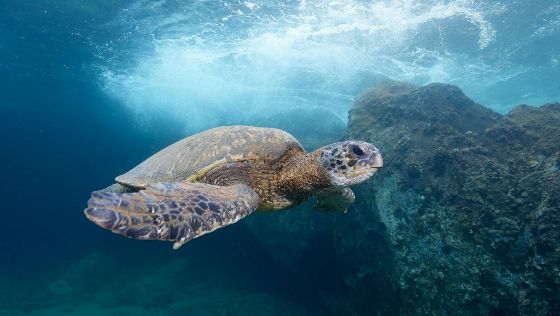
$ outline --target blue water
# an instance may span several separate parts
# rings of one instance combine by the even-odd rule
[[[58,314],[62,305],[70,313],[93,313],[104,306],[112,312],[165,314],[175,309],[157,310],[161,302],[174,302],[184,297],[158,297],[158,278],[135,294],[124,294],[113,300],[103,297],[108,285],[129,284],[162,268],[161,279],[176,279],[182,292],[200,306],[221,306],[214,314],[227,314],[231,293],[253,297],[260,312],[326,314],[324,299],[342,291],[344,284],[335,271],[345,269],[323,255],[334,252],[318,240],[313,252],[286,267],[270,250],[250,227],[272,219],[262,216],[206,236],[175,253],[164,243],[136,242],[104,232],[87,221],[82,212],[90,192],[110,184],[112,179],[163,147],[191,133],[226,124],[251,124],[280,127],[290,131],[309,148],[342,135],[352,103],[358,94],[384,77],[420,84],[443,82],[460,86],[473,100],[503,114],[518,104],[538,105],[560,99],[560,3],[556,0],[526,1],[411,0],[361,1],[146,1],[72,0],[4,1],[0,2],[0,173],[1,177],[0,288],[0,314]],[[73,288],[73,295],[66,295],[64,282],[73,283],[66,272],[100,281],[75,281],[88,289]],[[297,113],[318,113],[325,119],[311,121]],[[313,135],[330,133],[327,140],[316,140]],[[47,295],[39,289],[56,287]],[[241,314],[244,308],[237,306],[232,309]],[[172,264],[181,266],[175,273]],[[293,241],[286,239],[286,249]]]

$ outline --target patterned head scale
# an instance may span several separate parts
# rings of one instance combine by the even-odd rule
[[[368,179],[375,173],[377,169],[383,167],[383,161],[380,151],[372,145],[366,142],[351,140],[328,145],[319,149],[320,154],[319,158],[322,166],[330,177],[333,185],[344,187],[360,183]]]

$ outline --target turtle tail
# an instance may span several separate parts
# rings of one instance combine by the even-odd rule
[[[129,193],[98,191],[93,192],[84,212],[87,218],[99,226],[130,238],[146,240],[164,240],[174,242],[173,248],[177,249],[186,242],[222,227],[236,222],[251,213],[257,208],[259,199],[256,193],[246,185],[240,184],[229,186],[218,186],[201,183],[179,182],[159,183],[147,186],[145,190]]]

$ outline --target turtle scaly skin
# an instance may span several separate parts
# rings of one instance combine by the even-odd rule
[[[231,163],[208,172],[200,181],[206,183],[223,186],[238,183],[246,183],[256,191],[259,197],[258,210],[277,210],[284,209],[306,200],[317,191],[330,186],[330,180],[323,170],[317,159],[318,153],[314,152],[302,155],[285,155],[291,159],[283,159],[270,166],[262,164],[246,163]]]

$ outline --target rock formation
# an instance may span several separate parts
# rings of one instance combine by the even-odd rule
[[[351,213],[351,223],[335,232],[342,241],[334,247],[350,257],[348,243],[353,250],[355,267],[362,267],[345,278],[360,280],[374,279],[380,276],[372,267],[378,265],[379,251],[365,233],[377,228],[363,227],[363,222],[374,222],[376,217],[390,245],[390,254],[385,257],[394,265],[392,287],[386,290],[397,297],[398,314],[408,315],[559,315],[560,309],[560,104],[550,104],[537,108],[522,105],[503,116],[473,102],[456,87],[442,84],[432,84],[422,87],[391,81],[387,81],[362,94],[356,101],[350,114],[347,138],[363,139],[379,146],[384,156],[385,168],[368,183],[357,188],[358,203]],[[356,297],[364,297],[380,291],[363,281],[362,286],[353,288]]]

